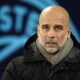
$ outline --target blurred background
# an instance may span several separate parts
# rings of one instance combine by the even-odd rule
[[[59,5],[64,7],[69,12],[70,16],[70,24],[72,31],[73,35],[75,36],[79,43],[80,43],[80,0],[0,0],[0,78],[5,68],[10,61],[15,57],[23,54],[23,50],[24,46],[27,41],[29,37],[36,33],[37,26],[38,22],[39,16],[41,12],[45,7],[53,5]]]

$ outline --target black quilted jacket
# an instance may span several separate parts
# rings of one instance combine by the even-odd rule
[[[2,79],[3,80],[80,80],[80,50],[78,46],[78,43],[73,39],[75,38],[71,38],[74,40],[74,46],[70,52],[69,55],[64,58],[60,63],[53,67],[41,54],[38,50],[39,49],[35,48],[35,44],[33,45],[35,49],[35,51],[33,50],[31,46],[32,46],[32,42],[34,42],[36,38],[35,36],[31,38],[33,38],[33,41],[32,39],[28,40],[28,44],[27,42],[25,47],[24,54],[25,55],[16,58],[11,61],[6,68],[3,74]]]

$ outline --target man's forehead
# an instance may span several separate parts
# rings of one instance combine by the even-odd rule
[[[51,25],[60,24],[64,25],[65,23],[66,22],[64,17],[60,16],[54,16],[56,15],[52,16],[49,16],[43,17],[41,21],[40,20],[40,24],[47,24]]]

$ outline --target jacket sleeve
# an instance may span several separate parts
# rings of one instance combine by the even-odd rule
[[[15,68],[15,64],[12,62],[10,62],[7,67],[6,67],[4,72],[3,73],[2,78],[1,76],[1,80],[17,80],[17,76]]]

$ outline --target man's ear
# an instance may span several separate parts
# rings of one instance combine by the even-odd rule
[[[39,25],[37,25],[37,35],[39,35],[39,31],[40,29]]]
[[[69,26],[67,33],[68,38],[70,38],[71,34],[71,28]]]
[[[37,33],[40,31],[40,27],[41,26],[37,25]]]

